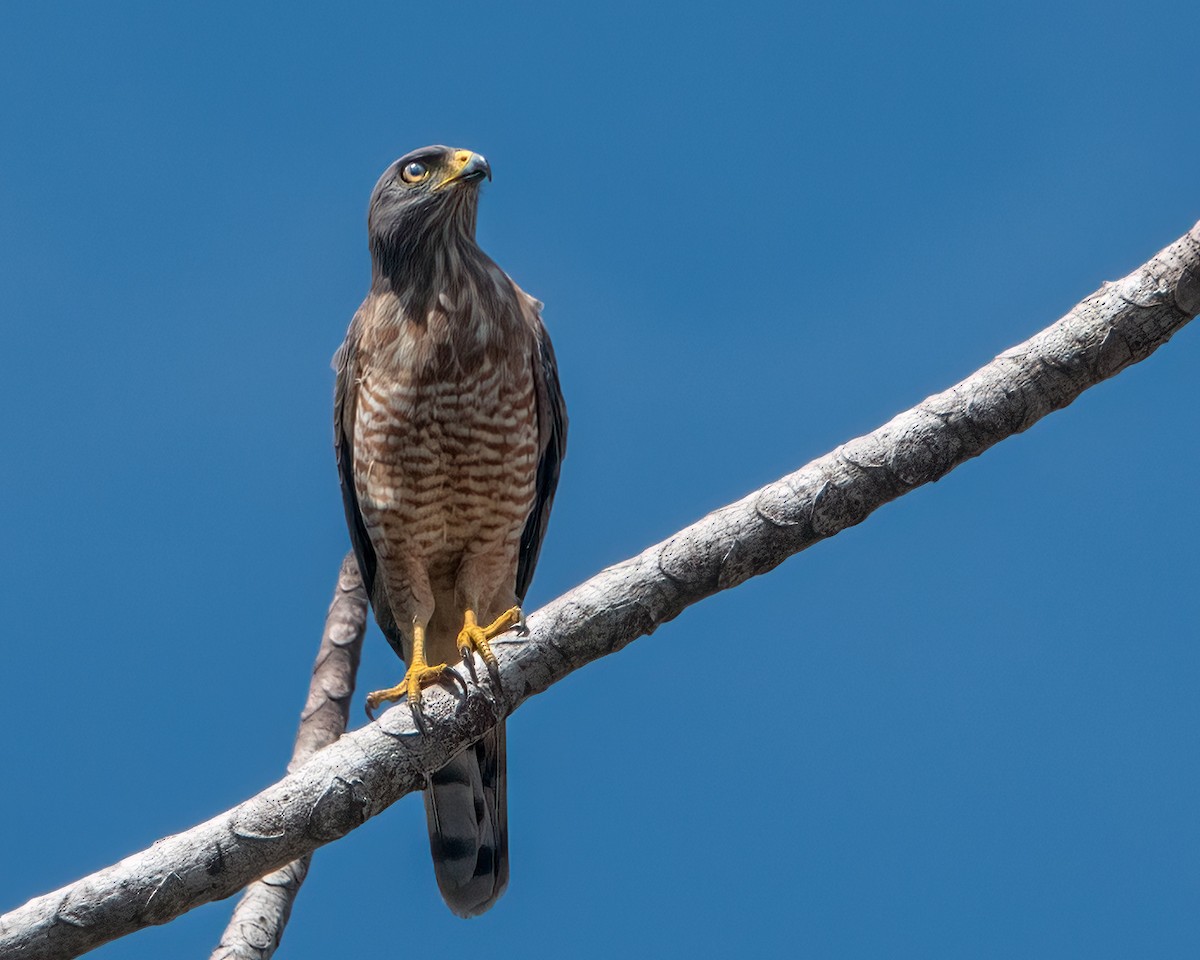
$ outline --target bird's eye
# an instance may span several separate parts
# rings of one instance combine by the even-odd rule
[[[404,181],[410,183],[415,183],[424,179],[428,174],[427,166],[419,161],[414,161],[409,163],[404,167],[401,175]]]

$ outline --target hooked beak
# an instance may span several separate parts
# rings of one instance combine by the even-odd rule
[[[448,186],[454,183],[475,183],[485,179],[491,180],[491,168],[484,156],[470,151],[460,150],[455,152],[454,161],[455,170],[439,185],[439,188]]]

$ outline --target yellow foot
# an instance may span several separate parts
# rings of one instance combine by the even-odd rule
[[[403,680],[394,687],[369,693],[366,699],[366,709],[369,719],[375,720],[373,711],[383,704],[396,701],[406,696],[418,729],[423,733],[428,732],[420,710],[421,692],[423,688],[436,683],[460,686],[464,697],[467,693],[465,681],[445,663],[434,666],[430,666],[414,659]]]
[[[477,625],[475,613],[469,609],[465,612],[464,625],[457,638],[457,644],[464,663],[470,672],[473,682],[478,682],[474,665],[473,653],[478,652],[485,664],[496,688],[500,688],[499,666],[491,648],[490,641],[511,628],[522,624],[522,613],[520,607],[512,607],[487,626]]]

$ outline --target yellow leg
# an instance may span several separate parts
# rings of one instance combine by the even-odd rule
[[[512,627],[521,623],[522,613],[519,607],[512,607],[487,626],[478,625],[475,612],[468,608],[464,615],[464,625],[457,638],[457,645],[461,655],[471,674],[473,681],[477,682],[472,654],[477,651],[484,661],[496,687],[500,687],[499,668],[495,655],[491,648],[490,641]]]
[[[462,678],[444,663],[430,667],[425,660],[425,626],[414,623],[413,631],[412,654],[404,679],[394,687],[369,693],[366,699],[367,716],[374,720],[373,711],[383,704],[399,700],[402,696],[406,696],[417,726],[423,733],[426,729],[420,710],[421,692],[423,687],[436,683],[459,684],[466,695],[466,686]]]

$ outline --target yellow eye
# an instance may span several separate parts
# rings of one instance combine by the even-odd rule
[[[418,182],[424,179],[428,176],[428,170],[425,164],[418,161],[414,161],[407,164],[403,169],[401,174],[402,178],[405,182],[412,183]]]

